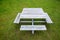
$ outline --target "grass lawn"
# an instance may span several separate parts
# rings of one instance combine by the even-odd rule
[[[0,40],[60,40],[60,0],[0,0]],[[13,22],[18,12],[21,12],[23,8],[27,8],[25,7],[32,8],[43,8],[45,12],[47,12],[53,21],[55,23],[50,25],[48,23],[47,27],[47,31],[36,31],[34,35],[31,34],[31,32],[24,31],[20,31],[20,25],[18,24],[14,24]]]

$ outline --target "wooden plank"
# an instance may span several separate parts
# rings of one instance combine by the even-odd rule
[[[14,23],[19,23],[20,19],[20,13],[18,13],[14,21]]]
[[[33,22],[31,21],[20,21],[23,22]],[[46,22],[44,21],[33,21],[36,22]]]
[[[45,13],[46,17],[46,22],[49,23],[53,23],[51,19],[47,13]]]
[[[23,8],[22,14],[23,13],[40,13],[38,14],[44,13],[43,9],[41,8]]]
[[[20,18],[23,19],[36,19],[37,18],[46,19],[46,15],[20,15]]]
[[[21,30],[47,30],[45,25],[33,25],[33,28],[32,25],[21,25],[20,31]]]

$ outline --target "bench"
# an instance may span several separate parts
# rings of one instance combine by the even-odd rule
[[[52,23],[53,23],[51,19],[47,13],[45,13],[46,17],[46,22],[51,24]]]
[[[20,22],[20,13],[18,13],[14,21],[14,23],[18,23],[17,24]]]
[[[20,31],[21,30],[46,30],[46,26],[44,25],[32,25],[34,26],[30,25],[21,25]]]
[[[37,30],[47,30],[45,25],[21,25],[21,26],[20,30],[23,31],[23,30],[26,31],[32,31],[32,34],[34,34],[34,31]]]

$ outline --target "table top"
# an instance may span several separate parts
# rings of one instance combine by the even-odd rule
[[[44,13],[44,12],[42,8],[23,8],[22,14],[23,13]]]
[[[30,18],[28,19],[35,18],[33,19],[38,18],[46,18],[46,15],[44,15],[44,12],[42,8],[24,8],[22,12],[22,14],[20,14],[20,18]]]

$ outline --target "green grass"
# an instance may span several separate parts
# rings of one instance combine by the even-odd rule
[[[60,40],[60,0],[0,0],[0,40]],[[28,8],[26,7],[31,8],[43,8],[45,12],[47,12],[53,21],[55,23],[51,24],[48,24],[47,27],[47,31],[36,31],[34,35],[31,34],[31,31],[27,32],[28,31],[20,31],[20,25],[18,24],[14,24],[13,22],[18,12],[21,12],[23,8]]]

